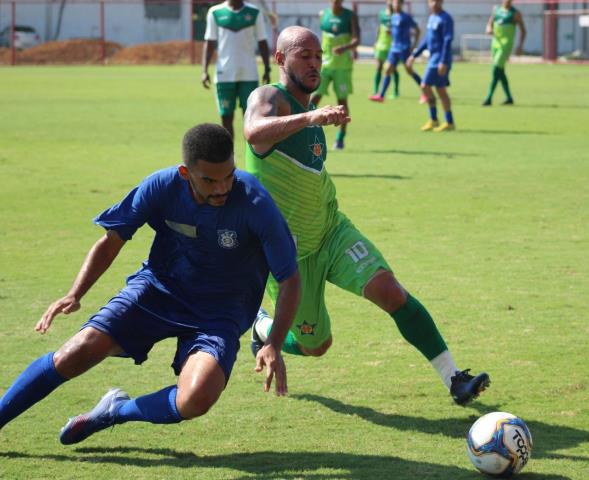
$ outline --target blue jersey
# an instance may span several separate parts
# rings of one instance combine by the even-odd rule
[[[450,67],[452,60],[451,44],[453,39],[454,27],[454,23],[452,18],[447,12],[442,10],[440,13],[434,13],[429,16],[427,26],[427,34],[421,43],[413,53],[414,58],[418,56],[426,49],[430,52],[430,57],[428,65],[429,68],[437,68],[439,64],[444,64]]]
[[[250,326],[260,305],[269,272],[280,282],[291,276],[297,270],[295,246],[285,221],[268,193],[252,175],[242,171],[236,171],[233,186],[224,205],[217,207],[206,204],[198,204],[193,198],[188,182],[181,178],[175,166],[157,172],[146,178],[119,203],[97,216],[94,221],[105,228],[116,231],[125,240],[130,240],[138,228],[147,223],[156,232],[148,259],[128,281],[139,277],[195,313],[195,318],[199,318],[199,326],[210,328],[226,328],[242,332]],[[227,327],[219,324],[219,319],[228,321]]]
[[[417,24],[411,15],[404,12],[394,13],[391,17],[391,27],[393,40],[392,49],[393,52],[402,52],[408,50],[411,46],[411,30],[416,28]]]

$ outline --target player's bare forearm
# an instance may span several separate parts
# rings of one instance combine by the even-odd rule
[[[108,231],[104,236],[95,243],[88,253],[84,262],[72,286],[67,294],[54,302],[49,306],[35,326],[35,330],[43,334],[49,329],[54,318],[59,314],[69,314],[77,311],[80,307],[80,300],[108,268],[112,263],[125,243],[115,231]]]
[[[279,290],[276,305],[274,321],[266,343],[274,346],[279,352],[285,339],[296,313],[300,299],[300,276],[298,271],[290,277],[279,284]]]
[[[116,231],[110,230],[95,243],[88,253],[72,286],[67,294],[73,296],[79,301],[110,266],[119,253],[125,242]]]

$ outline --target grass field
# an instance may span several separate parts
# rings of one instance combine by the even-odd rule
[[[78,446],[66,448],[58,442],[58,432],[68,417],[90,409],[109,386],[121,386],[135,397],[176,381],[169,366],[175,346],[173,340],[157,345],[145,365],[135,368],[129,360],[111,359],[60,389],[0,431],[0,479],[189,479],[478,479],[465,454],[465,433],[479,415],[500,409],[524,417],[534,436],[535,450],[521,478],[531,480],[589,479],[589,328],[587,313],[589,286],[589,119],[588,68],[581,66],[517,65],[508,68],[517,106],[480,108],[491,70],[488,66],[459,64],[454,67],[452,93],[458,131],[448,134],[423,134],[418,129],[427,118],[425,106],[418,105],[416,87],[402,74],[402,99],[380,105],[367,102],[373,66],[357,65],[347,150],[329,154],[327,166],[337,186],[341,208],[380,248],[405,286],[426,304],[442,330],[460,367],[489,371],[493,386],[470,408],[455,407],[432,369],[400,336],[391,319],[366,302],[329,286],[327,293],[335,339],[331,352],[319,359],[287,357],[290,396],[283,399],[262,393],[261,377],[255,374],[246,336],[228,388],[215,408],[201,419],[170,426],[131,423],[98,434]],[[118,289],[146,256],[152,234],[144,228],[85,299],[79,313],[57,319],[48,335],[38,336],[32,329],[47,305],[66,292],[88,249],[102,232],[90,221],[153,170],[179,162],[181,136],[192,124],[217,120],[212,93],[200,88],[198,67],[22,68],[0,70],[0,393],[32,359],[57,348]],[[238,164],[243,165],[243,139],[237,135]],[[326,129],[331,146],[335,130]]]

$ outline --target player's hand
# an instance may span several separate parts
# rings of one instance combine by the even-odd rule
[[[439,64],[438,67],[437,71],[440,76],[445,76],[447,72],[447,66],[444,64]]]
[[[203,72],[201,76],[201,81],[204,88],[209,89],[210,87],[210,78],[208,73],[207,72]]]
[[[492,26],[487,26],[486,30],[485,31],[486,34],[491,35],[493,34],[493,30]]]
[[[351,119],[343,105],[332,106],[328,105],[308,112],[310,119],[310,125],[321,125],[319,126],[331,125],[338,126],[350,122]]]
[[[516,56],[519,56],[523,54],[523,48],[520,46],[519,45],[516,49],[516,53],[515,51]]]
[[[256,364],[255,371],[259,373],[266,367],[266,376],[264,384],[264,391],[269,393],[273,378],[275,375],[275,391],[277,396],[283,396],[288,393],[286,371],[286,367],[283,359],[279,351],[272,344],[267,344],[260,349],[256,356]]]
[[[53,320],[58,314],[62,313],[67,315],[80,309],[80,302],[74,295],[67,295],[66,296],[52,303],[35,326],[35,330],[43,334],[48,330],[51,325]]]
[[[405,64],[406,65],[408,69],[412,69],[413,64],[414,64],[415,59],[412,55],[408,57]]]
[[[344,53],[347,49],[346,46],[345,46],[341,45],[343,46],[338,46],[333,48],[332,52],[336,55],[340,55]]]

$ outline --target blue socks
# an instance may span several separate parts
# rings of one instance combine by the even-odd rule
[[[421,78],[417,73],[413,72],[412,77],[419,87],[421,84],[422,79]]]
[[[59,374],[55,368],[53,361],[53,351],[33,361],[13,383],[5,393],[0,400],[0,428],[19,415],[44,398],[59,386],[67,380]]]
[[[389,86],[391,81],[391,76],[389,75],[385,75],[382,88],[380,95],[382,97],[384,97]]]
[[[430,116],[431,120],[436,121],[437,121],[437,109],[435,105],[433,106],[430,105],[429,108]]]
[[[155,424],[167,424],[178,423],[183,420],[177,409],[176,402],[177,386],[173,385],[156,392],[132,399],[124,403],[117,413],[115,423],[120,424],[130,421],[136,421],[149,422]]]
[[[451,111],[447,111],[446,113],[445,111],[445,118],[447,123],[449,124],[453,124],[453,116]]]

